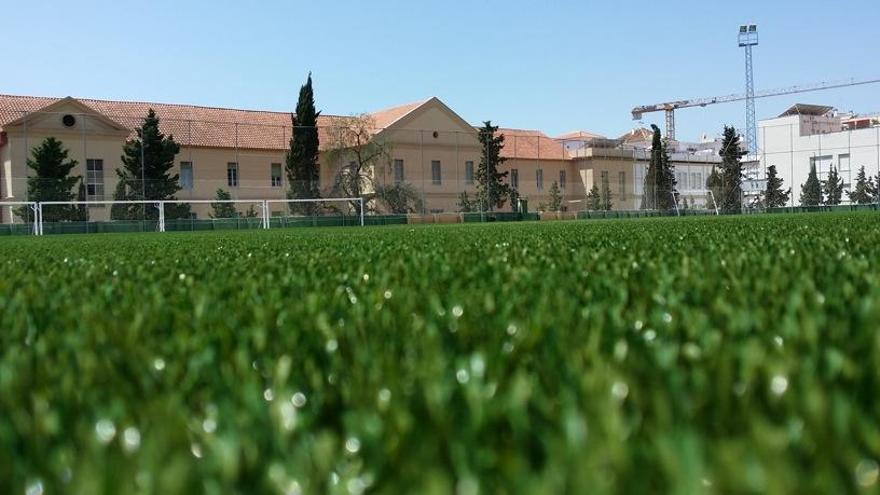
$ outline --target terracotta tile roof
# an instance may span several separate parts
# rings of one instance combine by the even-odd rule
[[[420,101],[392,107],[367,114],[373,118],[376,129],[380,130],[385,128],[397,121],[424,104],[429,100]]]
[[[504,146],[501,155],[508,158],[543,160],[569,160],[571,157],[561,142],[555,140],[536,130],[501,128],[497,131],[505,136]]]
[[[163,133],[174,135],[175,140],[182,145],[198,147],[229,148],[281,150],[287,149],[291,131],[291,118],[289,112],[257,111],[175,104],[85,99],[76,98],[78,101],[129,129],[138,127],[151,107],[160,118]],[[0,127],[29,113],[39,111],[63,98],[0,95]],[[321,115],[318,121],[319,128],[329,127],[336,117]],[[318,137],[326,137],[326,131],[322,129]]]
[[[653,130],[646,128],[642,127],[640,128],[636,128],[620,136],[619,140],[620,139],[626,144],[636,142],[648,141],[650,142],[653,138]]]
[[[602,139],[606,139],[606,136],[581,130],[576,130],[578,131],[573,131],[557,136],[556,139],[561,140],[577,140]]]

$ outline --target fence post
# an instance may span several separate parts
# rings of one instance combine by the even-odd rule
[[[269,218],[269,205],[267,200],[263,200],[261,204],[262,215],[263,229],[270,229]]]
[[[361,196],[360,201],[360,224],[363,228],[364,224],[364,209],[365,207],[363,198]]]
[[[38,227],[38,231],[37,235],[43,236],[42,235],[44,234],[43,223],[43,218],[42,203],[37,203],[37,211]]]

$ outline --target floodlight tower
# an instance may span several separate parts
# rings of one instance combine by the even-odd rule
[[[752,47],[758,45],[758,33],[756,24],[748,24],[739,26],[738,41],[739,47],[745,48],[746,90],[746,145],[749,154],[757,154],[757,137],[756,126],[755,95],[752,56]]]

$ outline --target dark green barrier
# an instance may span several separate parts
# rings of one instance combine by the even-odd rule
[[[0,224],[0,236],[23,235],[33,235],[34,231],[33,225],[25,224]]]

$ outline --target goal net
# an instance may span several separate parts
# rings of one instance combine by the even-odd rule
[[[10,201],[8,202],[0,202],[0,236],[15,235],[39,235],[38,208],[37,203],[24,201]]]
[[[365,204],[362,198],[321,198],[317,199],[266,199],[154,200],[54,201],[14,204],[8,203],[9,207],[18,206],[32,212],[30,216],[21,217],[19,230],[25,230],[26,220],[30,220],[32,234],[193,231],[265,229],[272,228],[319,226],[345,226],[364,225]]]
[[[336,226],[363,226],[365,222],[365,203],[363,198],[317,198],[315,199],[278,199],[266,200],[268,228]]]

